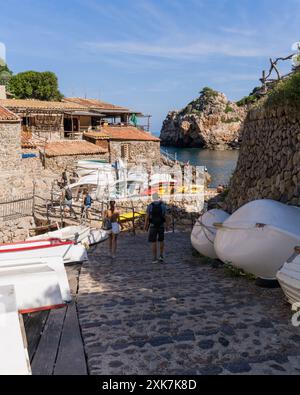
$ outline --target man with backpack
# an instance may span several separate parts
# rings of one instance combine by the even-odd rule
[[[160,199],[159,195],[156,193],[152,196],[153,202],[148,206],[145,224],[145,231],[149,230],[149,241],[152,245],[153,259],[153,263],[164,263],[164,245],[165,229],[165,225],[167,221],[167,210],[166,206]],[[158,248],[158,241],[160,244],[160,255],[159,259],[157,258]]]
[[[73,207],[73,197],[72,190],[68,187],[66,187],[63,191],[63,196],[62,196],[64,201],[63,203],[64,207],[64,211],[65,215],[68,213],[73,213],[73,214],[76,220],[77,218],[77,216],[75,211]]]
[[[91,196],[88,190],[85,190],[83,194],[83,202],[81,210],[81,216],[83,217],[84,212],[86,216],[86,219],[89,219],[89,210],[91,209],[93,201]]]

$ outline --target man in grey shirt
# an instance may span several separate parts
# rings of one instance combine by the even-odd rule
[[[149,231],[149,236],[148,240],[152,245],[153,259],[153,263],[164,263],[164,250],[165,228],[167,221],[167,208],[165,204],[161,200],[158,194],[156,193],[152,196],[153,202],[148,206],[145,224],[145,231]],[[157,258],[158,248],[158,243],[160,243],[160,255],[159,259]]]

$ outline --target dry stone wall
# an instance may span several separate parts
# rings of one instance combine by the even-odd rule
[[[232,179],[229,193],[225,202],[224,208],[230,212],[232,212],[248,202],[258,199],[272,199],[288,204],[300,206],[300,115],[299,111],[288,108],[269,109],[262,107],[263,108],[252,109],[248,114],[244,127],[241,150],[237,167]]]
[[[150,164],[158,164],[160,161],[160,141],[130,141],[126,142],[110,141],[110,158],[111,162],[113,162],[122,156],[122,146],[128,145],[128,163],[133,164],[145,163]]]
[[[1,142],[0,149],[0,169],[13,171],[16,170],[16,167],[19,167],[21,162],[21,128],[20,123],[13,122],[9,123],[4,123],[0,122],[0,138]]]

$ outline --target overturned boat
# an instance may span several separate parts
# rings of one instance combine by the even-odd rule
[[[191,239],[192,245],[199,253],[212,259],[216,259],[218,258],[214,247],[214,243],[217,231],[217,227],[213,224],[223,222],[229,218],[229,214],[222,210],[217,209],[213,209],[205,213],[197,220],[192,232]]]
[[[277,274],[277,278],[284,293],[288,300],[292,305],[296,304],[300,305],[300,247],[296,247],[293,255],[287,261],[281,269]]]
[[[265,280],[276,280],[276,275],[278,271],[291,255],[296,245],[300,245],[300,209],[297,207],[290,206],[271,200],[258,200],[249,203],[238,210],[223,223],[216,225],[218,229],[214,245],[218,257],[223,261],[254,275],[258,278]]]
[[[73,241],[77,243],[81,243],[89,246],[100,243],[100,242],[105,241],[108,237],[107,232],[101,229],[91,228],[84,226],[71,226],[63,228],[50,232],[40,235],[28,238],[27,240],[32,241],[36,240],[51,239],[55,238],[64,241]]]
[[[13,285],[7,285],[5,286],[0,286],[0,301],[1,305],[0,314],[0,347],[1,351],[0,356],[0,375],[32,375],[31,369],[23,320],[19,313],[16,300],[15,289]]]
[[[0,267],[5,266],[7,260],[8,261],[13,262],[14,260],[25,259],[42,259],[48,257],[61,257],[65,263],[73,263],[88,260],[86,248],[81,244],[75,244],[74,241],[63,241],[59,239],[44,239],[42,240],[31,240],[5,244],[0,244]]]

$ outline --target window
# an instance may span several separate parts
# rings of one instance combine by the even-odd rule
[[[122,144],[121,147],[121,158],[125,160],[129,160],[130,154],[130,148],[129,144]]]

